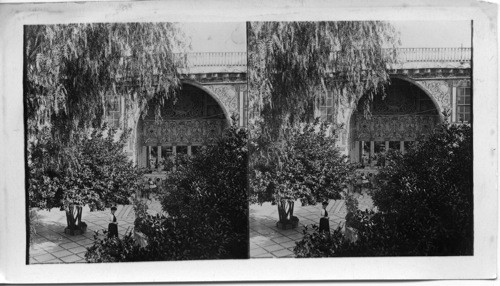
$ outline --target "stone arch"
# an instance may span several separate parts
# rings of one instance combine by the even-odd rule
[[[167,100],[161,108],[162,120],[156,120],[152,110],[141,111],[135,127],[136,135],[135,141],[136,164],[141,167],[149,167],[158,171],[162,170],[168,160],[176,154],[193,154],[201,146],[213,144],[222,134],[224,129],[230,125],[230,119],[228,111],[219,99],[209,90],[196,83],[182,81],[182,87],[176,98]]]
[[[184,80],[183,79],[182,84],[189,85],[197,88],[205,92],[206,93],[217,102],[222,109],[223,111],[228,124],[231,124],[231,110],[230,106],[228,106],[227,102],[223,102],[218,94],[216,93],[212,90],[201,84],[191,80]]]
[[[444,119],[442,112],[444,110],[441,103],[436,100],[436,99],[428,88],[423,86],[421,83],[407,77],[398,75],[393,75],[389,77],[392,79],[390,80],[395,79],[402,80],[410,83],[421,89],[433,102],[436,108],[440,111],[439,115],[441,123]],[[351,118],[357,107],[357,103],[354,103],[349,109],[346,119],[346,127],[348,131],[350,127]]]
[[[349,154],[352,162],[358,162],[365,154],[369,154],[370,158],[382,150],[395,149],[404,150],[404,145],[416,140],[423,134],[429,133],[435,125],[442,121],[441,107],[428,91],[409,79],[402,77],[391,77],[391,84],[386,88],[387,96],[383,100],[381,94],[376,94],[370,105],[373,117],[367,119],[361,115],[360,104],[367,100],[365,95],[350,110],[347,122]]]
[[[395,76],[391,76],[391,79],[397,79],[405,81],[410,83],[421,89],[432,101],[439,112],[440,120],[441,122],[444,121],[444,117],[443,113],[446,109],[450,108],[449,97],[448,91],[441,91],[438,85],[435,84],[438,82],[444,86],[448,87],[447,83],[443,81],[425,81],[420,82],[407,77],[398,75],[393,75]],[[445,105],[444,98],[448,98],[448,104]]]

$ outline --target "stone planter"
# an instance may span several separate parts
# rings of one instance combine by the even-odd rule
[[[299,220],[297,217],[293,216],[291,220],[280,222],[282,221],[278,221],[276,224],[276,228],[284,230],[297,228]]]
[[[65,228],[64,233],[67,234],[74,236],[76,235],[80,235],[86,232],[87,228],[87,224],[83,222],[82,222],[80,226],[74,229],[67,227]]]

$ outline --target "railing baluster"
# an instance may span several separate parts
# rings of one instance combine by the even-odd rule
[[[384,54],[387,55],[395,54],[399,63],[412,62],[465,62],[471,60],[471,48],[465,48],[461,47],[459,48],[410,48],[388,49],[384,50]],[[247,65],[247,52],[209,52],[205,53],[199,52],[193,52],[195,53],[179,54],[174,55],[176,60],[186,59],[186,64],[190,67],[207,67],[228,66],[232,67],[239,66],[243,67]],[[332,59],[336,58],[338,55],[332,54]]]

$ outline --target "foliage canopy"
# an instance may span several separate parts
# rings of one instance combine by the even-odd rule
[[[472,161],[472,130],[470,125],[453,125],[446,123],[437,127],[432,134],[412,148],[404,155],[396,153],[389,155],[387,165],[378,176],[381,183],[380,189],[374,192],[373,200],[379,211],[357,211],[355,215],[358,240],[352,243],[337,235],[329,238],[316,235],[307,235],[295,250],[298,257],[325,256],[422,256],[473,255],[473,198]]]
[[[282,137],[282,127],[299,123],[313,121],[315,104],[326,95],[327,91],[335,91],[334,105],[337,109],[343,99],[349,102],[357,101],[362,95],[368,94],[371,99],[374,92],[382,88],[388,79],[387,64],[394,62],[395,56],[394,52],[388,52],[383,48],[394,48],[398,42],[396,32],[390,24],[384,22],[362,21],[336,22],[252,22],[248,24],[250,110],[255,121],[251,127],[261,129],[262,135],[274,139]]]
[[[163,188],[164,192],[161,196],[162,209],[169,215],[147,215],[143,209],[137,208],[136,213],[143,214],[136,220],[135,229],[146,235],[147,247],[138,247],[138,241],[131,234],[127,235],[120,241],[105,238],[97,241],[89,250],[85,258],[91,262],[134,261],[188,260],[199,259],[233,259],[248,258],[248,188],[247,173],[248,155],[246,130],[232,126],[225,133],[224,137],[214,146],[208,146],[198,154],[190,158],[186,157],[179,160],[174,170],[169,173]]]
[[[162,94],[162,101],[176,90],[180,83],[177,68],[181,63],[179,57],[175,57],[173,51],[183,47],[178,28],[173,23],[89,23],[85,24],[53,25],[34,25],[25,27],[25,61],[26,69],[24,91],[27,116],[28,137],[37,136],[42,127],[49,128],[52,136],[65,143],[69,140],[73,130],[100,126],[110,95],[119,93],[124,95],[129,108],[134,104],[142,108],[147,106],[147,102],[157,94]]]
[[[36,142],[31,144],[28,162],[28,190],[30,207],[36,207],[48,209],[55,207],[62,207],[69,204],[84,205],[89,205],[91,210],[102,210],[112,204],[129,204],[129,197],[137,190],[142,174],[141,170],[134,167],[123,150],[127,133],[122,134],[120,140],[114,141],[116,131],[111,129],[107,130],[103,127],[95,130],[88,134],[81,131],[69,147],[62,146],[47,134]]]
[[[275,148],[268,148],[264,156],[259,156],[262,152],[253,150],[259,148],[259,144],[250,144],[253,152],[250,179],[253,200],[261,203],[268,201],[275,203],[286,201],[292,202],[299,199],[305,204],[313,204],[330,199],[340,199],[340,193],[353,170],[346,157],[341,155],[332,137],[326,135],[326,124],[317,122],[310,124],[306,124],[300,129],[291,127],[284,140],[276,144]]]

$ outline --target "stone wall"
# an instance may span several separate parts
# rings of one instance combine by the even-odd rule
[[[238,118],[242,115],[241,108],[245,102],[241,100],[241,93],[245,93],[247,89],[247,84],[211,84],[209,85],[205,85],[204,87],[211,92],[214,97],[216,97],[227,113],[230,118],[234,116]]]

